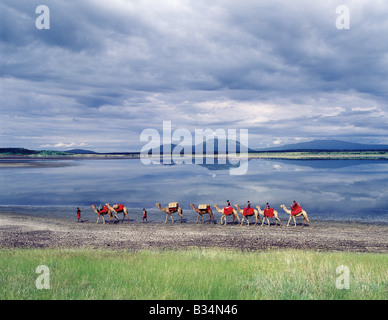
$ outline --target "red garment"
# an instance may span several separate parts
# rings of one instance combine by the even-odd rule
[[[229,206],[228,207],[224,207],[223,211],[225,215],[232,215],[233,213],[233,208]]]
[[[252,208],[244,208],[243,211],[243,216],[250,216],[254,215],[254,209]]]
[[[118,208],[114,210],[118,213],[123,212],[124,208],[124,205],[122,204],[118,204]]]
[[[271,217],[272,219],[274,210],[273,208],[268,208],[270,209],[265,209],[264,212],[264,216],[267,217]]]
[[[81,216],[81,210],[79,209],[77,209],[77,216],[79,220]]]
[[[291,208],[291,215],[294,216],[302,212],[302,210],[301,206],[297,205],[293,205]]]
[[[110,209],[106,206],[105,206],[102,208],[103,209],[98,212],[101,214],[106,214],[109,210]]]

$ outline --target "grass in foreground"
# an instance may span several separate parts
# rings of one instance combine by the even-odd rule
[[[81,249],[10,250],[6,249],[0,250],[0,299],[150,299],[191,299],[208,300],[281,299],[375,299],[384,300],[388,298],[388,255],[382,254],[302,251],[303,250],[282,250],[258,252],[246,252],[217,249],[196,249],[180,250],[182,251],[148,251],[124,252]],[[50,288],[38,290],[36,286],[36,280],[40,275],[34,272],[39,265],[46,265],[50,272]],[[337,278],[341,275],[336,273],[336,268],[341,265],[347,266],[350,272],[349,277],[350,289],[336,289]]]

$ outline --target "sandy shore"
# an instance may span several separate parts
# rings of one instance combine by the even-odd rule
[[[367,252],[388,253],[388,225],[318,221],[312,221],[312,226],[304,227],[275,227],[273,223],[271,227],[231,225],[223,226],[219,224],[171,223],[135,223],[95,224],[95,219],[83,222],[1,213],[0,218],[0,248],[98,248],[123,250],[154,249],[175,249],[187,247],[208,247],[231,248],[246,250],[261,250],[279,248],[285,248],[358,252]]]

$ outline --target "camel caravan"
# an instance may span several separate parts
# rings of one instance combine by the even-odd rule
[[[249,219],[255,219],[255,227],[259,222],[262,227],[266,221],[268,227],[271,225],[270,218],[275,218],[275,226],[282,226],[278,211],[273,208],[272,209],[268,203],[263,211],[260,206],[256,206],[257,210],[251,206],[249,200],[246,205],[242,210],[239,204],[235,204],[233,208],[230,204],[229,200],[227,200],[227,205],[221,209],[217,204],[212,205],[221,216],[220,221],[221,225],[227,225],[227,217],[233,217],[231,224],[235,224],[236,219],[241,227],[246,219],[248,227],[250,223]],[[122,204],[114,204],[112,207],[108,202],[104,205],[100,205],[98,209],[93,203],[92,208],[98,216],[96,224],[98,224],[101,216],[104,225],[105,221],[104,215],[108,215],[110,224],[112,219],[114,223],[120,221],[118,217],[119,212],[123,214],[122,223],[126,218],[128,224],[129,221],[128,209]],[[287,226],[288,227],[292,218],[294,222],[294,227],[296,227],[296,217],[302,217],[303,219],[302,227],[305,226],[305,222],[307,221],[310,227],[310,222],[306,212],[295,200],[289,210],[283,203],[280,207],[289,215]],[[183,209],[179,206],[178,202],[170,202],[166,207],[162,207],[160,203],[155,204],[158,209],[166,214],[165,223],[167,223],[169,216],[173,224],[174,223],[173,214],[180,216],[180,223],[183,223]],[[210,204],[200,204],[196,207],[193,203],[189,206],[198,214],[196,224],[197,224],[200,217],[203,225],[205,221],[204,216],[209,216],[209,225],[213,220],[213,224],[215,224],[215,218]],[[242,219],[240,220],[239,214],[241,213]]]

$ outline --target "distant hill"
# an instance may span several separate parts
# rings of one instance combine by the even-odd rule
[[[31,150],[23,148],[0,148],[0,154],[4,155],[17,156],[55,156],[68,155],[68,153],[59,151],[43,150],[38,151],[36,150]]]
[[[70,149],[72,150],[67,150],[63,152],[74,154],[97,154],[96,152],[88,150],[80,149]]]
[[[214,154],[226,154],[230,152],[233,153],[247,150],[249,152],[256,151],[254,150],[242,145],[239,141],[231,140],[219,139],[215,138],[213,143],[213,140],[208,140],[200,144],[191,147],[192,154],[195,154],[195,150],[202,150],[203,154],[206,154],[206,148],[209,147],[210,151],[214,151]],[[163,155],[163,149],[168,149],[169,145],[161,145],[153,149],[152,150],[154,154],[158,152]],[[177,145],[175,144],[171,144],[170,147],[172,153]],[[181,154],[182,156],[184,151],[182,145],[178,146],[182,148]],[[150,150],[149,153],[150,155]]]
[[[1,154],[18,155],[29,155],[38,154],[39,152],[40,151],[31,150],[23,148],[0,148],[0,152]]]
[[[281,146],[269,148],[261,149],[256,150],[259,151],[311,151],[309,150],[320,151],[318,150],[324,151],[328,150],[333,151],[354,151],[388,150],[388,145],[380,144],[364,144],[347,142],[339,140],[315,140],[313,141],[293,144],[289,144]]]

